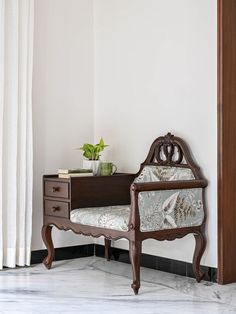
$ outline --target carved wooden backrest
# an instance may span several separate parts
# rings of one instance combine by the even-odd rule
[[[159,166],[176,167],[187,168],[191,169],[191,170],[194,175],[195,179],[203,179],[203,177],[198,166],[195,162],[186,143],[180,138],[175,136],[168,132],[165,136],[158,137],[152,144],[146,159],[141,165],[140,170],[137,175],[138,176],[141,172],[144,167],[149,165],[154,166]]]

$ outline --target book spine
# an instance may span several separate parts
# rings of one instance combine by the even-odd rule
[[[87,173],[73,173],[67,174],[59,173],[58,176],[59,178],[63,178],[67,179],[73,177],[82,177],[89,176],[93,176],[93,173],[89,172]]]
[[[66,174],[81,173],[92,173],[92,170],[90,169],[59,169],[58,172],[58,174]]]

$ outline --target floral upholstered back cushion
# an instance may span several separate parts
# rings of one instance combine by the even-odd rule
[[[198,188],[192,189],[164,190],[145,192],[140,192],[138,196],[138,201],[140,217],[140,231],[154,231],[167,229],[197,226],[202,224],[204,216],[202,197],[202,189]],[[145,166],[140,174],[133,182],[149,182],[166,181],[189,180],[194,180],[195,178],[191,169],[189,168],[161,166]]]
[[[145,166],[137,178],[135,178],[134,182],[149,182],[166,181],[187,180],[191,180],[195,179],[195,178],[191,169],[189,168],[180,167],[160,166]]]

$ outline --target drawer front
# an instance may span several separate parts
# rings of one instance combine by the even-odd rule
[[[65,198],[69,198],[69,184],[65,182],[49,181],[45,181],[44,191],[45,195],[45,196],[54,197]]]
[[[45,200],[44,206],[45,210],[45,215],[53,216],[58,217],[69,218],[69,204],[66,202],[53,201],[49,200]]]

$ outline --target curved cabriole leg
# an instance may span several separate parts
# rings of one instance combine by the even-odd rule
[[[105,238],[104,241],[105,239],[105,258],[108,260],[106,261],[110,261],[111,257],[111,240]]]
[[[55,253],[53,244],[51,234],[52,226],[46,225],[45,224],[42,228],[42,238],[45,245],[48,251],[48,255],[47,256],[43,261],[43,263],[47,269],[50,269],[52,264],[52,262],[54,258]]]
[[[132,267],[133,277],[133,282],[131,286],[135,294],[136,295],[137,295],[140,287],[140,264],[141,246],[141,242],[130,241],[129,244],[129,251],[130,259]]]
[[[198,234],[194,234],[196,244],[193,258],[193,271],[195,275],[197,282],[200,282],[204,276],[205,274],[201,271],[200,266],[200,264],[201,258],[205,250],[206,246],[206,239],[204,234],[202,233],[196,233]]]

